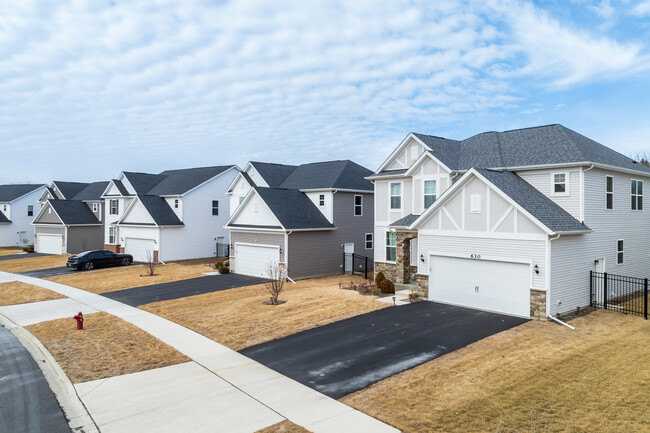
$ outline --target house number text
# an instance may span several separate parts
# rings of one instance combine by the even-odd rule
[[[479,254],[471,254],[470,258],[471,257],[473,259],[481,259],[481,255]]]

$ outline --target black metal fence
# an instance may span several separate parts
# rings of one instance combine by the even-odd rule
[[[229,244],[223,243],[218,242],[216,245],[216,257],[219,258],[229,258],[229,254],[230,246]]]
[[[590,271],[590,305],[593,307],[614,310],[629,314],[643,316],[647,321],[648,315],[648,278],[645,279],[615,275]]]
[[[374,266],[374,262],[373,258],[352,253],[343,253],[343,272],[345,273],[363,275],[365,279],[373,278]]]

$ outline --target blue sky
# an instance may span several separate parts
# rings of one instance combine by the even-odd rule
[[[226,2],[183,0],[131,1],[7,1],[0,6],[0,182],[94,181],[116,177],[121,170],[157,172],[167,169],[235,163],[243,167],[248,159],[292,164],[346,158],[375,170],[410,130],[459,140],[480,132],[559,123],[628,155],[650,151],[650,0],[636,1],[381,1],[242,1]]]

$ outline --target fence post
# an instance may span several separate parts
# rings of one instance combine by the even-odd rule
[[[354,254],[355,253],[352,253],[351,258],[351,274],[354,275],[355,273],[354,255]]]
[[[364,274],[364,277],[367,281],[368,277],[368,258],[369,257],[365,256]]]
[[[346,254],[344,251],[343,256],[343,264],[342,269],[343,267],[343,272],[345,275],[346,271]]]
[[[604,280],[603,281],[604,292],[603,297],[603,308],[606,309],[607,309],[607,301],[608,281],[608,275],[605,271],[605,273],[603,273]]]
[[[594,287],[593,280],[594,280],[593,271],[590,270],[590,306],[593,307],[594,307],[593,298],[593,285]]]
[[[648,321],[648,280],[646,277],[643,281],[643,301],[644,299],[643,308],[643,318]]]

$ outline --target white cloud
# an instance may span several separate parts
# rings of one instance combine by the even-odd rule
[[[650,16],[650,0],[646,0],[637,4],[631,9],[630,14],[633,15],[640,17]]]
[[[424,124],[439,127],[475,113],[518,106],[524,96],[511,79],[532,77],[531,86],[568,86],[648,68],[645,48],[638,43],[623,43],[563,24],[530,3],[401,1],[308,2],[248,0],[216,4],[198,0],[177,0],[129,2],[43,2],[29,0],[0,4],[0,144],[4,157],[38,167],[40,179],[111,176],[122,170],[161,170],[169,167],[243,162],[252,158],[283,162],[304,162],[316,159],[351,158],[375,168],[386,154],[367,150],[394,146],[409,130]],[[0,175],[4,182],[25,174],[25,168],[17,165]]]

